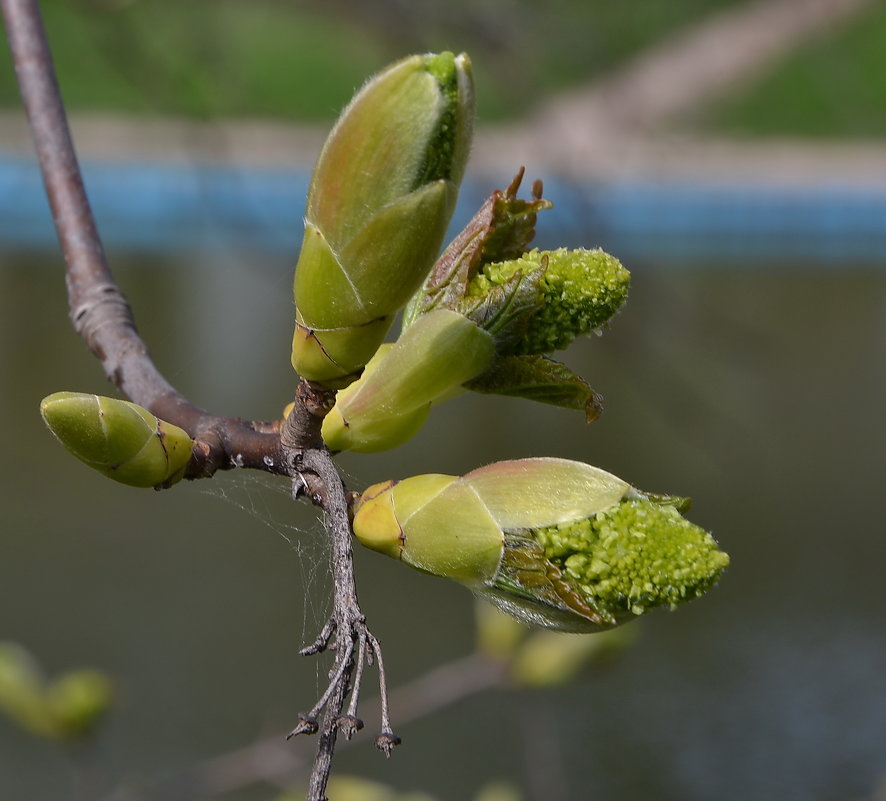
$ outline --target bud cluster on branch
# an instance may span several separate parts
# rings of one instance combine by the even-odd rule
[[[589,422],[601,412],[600,398],[582,378],[549,356],[580,336],[602,330],[626,302],[631,276],[618,260],[600,249],[532,249],[538,214],[552,207],[537,180],[528,199],[518,197],[523,169],[505,191],[495,191],[470,222],[437,259],[468,156],[474,112],[474,94],[469,58],[444,53],[404,58],[370,80],[341,114],[319,157],[308,192],[304,239],[294,275],[295,323],[291,362],[302,378],[336,394],[322,421],[321,437],[331,451],[375,452],[399,446],[418,432],[435,406],[467,390],[516,396],[584,411]],[[426,572],[455,578],[525,622],[572,631],[610,627],[658,606],[672,607],[701,594],[712,585],[728,561],[707,533],[685,520],[674,499],[645,495],[600,469],[554,458],[492,464],[460,479],[432,474],[373,486],[355,501],[353,525],[358,541]],[[186,432],[129,402],[73,393],[55,393],[40,408],[49,428],[75,455],[110,478],[136,486],[169,486],[183,476],[195,443]],[[382,342],[397,313],[403,310],[402,330],[394,342]]]
[[[364,725],[355,714],[365,664],[376,664],[380,673],[382,728],[375,744],[388,755],[399,740],[389,725],[381,650],[357,603],[351,556],[351,538],[423,572],[454,579],[526,625],[587,633],[617,626],[657,607],[670,608],[700,596],[714,584],[730,561],[707,532],[685,519],[687,499],[646,493],[598,467],[558,458],[519,459],[487,465],[460,477],[432,473],[378,483],[361,493],[347,493],[330,453],[347,450],[369,453],[397,447],[419,432],[435,405],[468,391],[525,398],[582,412],[589,423],[601,414],[601,399],[585,380],[550,355],[607,326],[627,300],[630,275],[617,259],[599,249],[532,249],[538,215],[552,206],[538,180],[521,199],[522,167],[507,189],[493,192],[464,229],[441,251],[469,153],[474,114],[473,80],[468,56],[443,53],[407,57],[372,77],[344,110],[320,153],[307,196],[304,237],[294,276],[295,314],[291,361],[301,380],[283,421],[261,423],[214,417],[190,404],[163,381],[129,323],[120,329],[117,319],[95,324],[104,338],[95,353],[115,366],[108,374],[129,396],[150,406],[83,393],[59,392],[44,399],[40,410],[49,429],[71,453],[109,478],[137,487],[167,488],[183,478],[206,477],[220,467],[250,466],[291,476],[296,496],[306,494],[326,512],[335,589],[332,617],[304,655],[335,648],[329,686],[291,734],[321,732],[308,796],[322,800],[337,732],[349,737]],[[112,285],[102,265],[96,272],[69,270],[69,285],[88,298]],[[399,313],[403,324],[393,343],[384,340]],[[126,380],[123,369],[135,364],[139,381]],[[130,343],[110,358],[107,351],[123,339]],[[41,91],[58,92],[48,80]]]

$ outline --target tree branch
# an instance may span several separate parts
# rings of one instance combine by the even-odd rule
[[[110,272],[84,186],[39,9],[35,0],[0,0],[13,60],[59,242],[67,265],[66,276],[70,313],[74,327],[101,362],[107,377],[129,398],[161,418],[178,425],[203,444],[187,474],[191,477],[210,475],[216,470],[244,466],[285,474],[279,437],[262,432],[257,424],[239,419],[215,416],[194,405],[177,392],[154,365],[147,347],[137,332],[131,308]]]
[[[308,801],[323,801],[337,736],[340,730],[349,740],[364,724],[356,715],[364,664],[375,661],[378,665],[381,703],[381,731],[376,740],[376,746],[388,756],[400,740],[391,729],[388,710],[386,682],[380,645],[368,628],[357,598],[353,567],[350,521],[348,517],[347,492],[327,449],[308,449],[297,463],[302,473],[319,477],[325,492],[326,526],[332,538],[331,564],[336,591],[331,617],[314,643],[301,651],[303,655],[315,654],[333,645],[337,654],[330,672],[330,684],[311,712],[299,716],[301,720],[289,736],[320,732],[317,752],[309,782]],[[347,714],[341,715],[348,692],[352,696]],[[310,487],[310,479],[304,476],[303,485]],[[316,719],[325,708],[322,724]]]
[[[353,572],[347,492],[320,435],[320,424],[335,394],[303,380],[299,385],[293,409],[283,423],[262,423],[212,415],[188,401],[160,374],[136,329],[132,310],[111,274],[84,187],[37,2],[33,0],[0,0],[19,83],[66,267],[70,314],[74,327],[103,365],[106,376],[129,398],[162,419],[182,427],[196,440],[186,478],[210,476],[218,469],[249,467],[293,477],[293,496],[307,493],[325,512],[332,541],[332,566],[335,588],[333,614],[316,642],[302,653],[314,654],[330,646],[337,650],[327,690],[291,734],[321,732],[310,783],[309,801],[323,801],[338,731],[350,738],[363,725],[355,715],[365,663],[378,662],[382,702],[382,730],[375,744],[388,754],[399,741],[390,729],[381,648],[368,629],[358,603]],[[348,692],[352,696],[347,715],[341,714]],[[325,709],[322,728],[315,718]]]

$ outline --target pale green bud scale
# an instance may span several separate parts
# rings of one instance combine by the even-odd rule
[[[501,528],[474,487],[462,478],[449,484],[437,494],[419,507],[401,523],[405,538],[401,558],[407,564],[430,573],[447,576],[458,581],[473,583],[481,578],[494,575],[501,558],[503,543],[503,534]],[[401,491],[394,487],[394,507],[400,521],[398,498]],[[427,531],[434,532],[434,536],[423,536]]]
[[[421,426],[432,404],[486,369],[494,356],[494,340],[488,333],[460,314],[443,308],[426,314],[402,333],[396,344],[381,346],[359,379],[337,394],[335,405],[323,421],[322,436],[330,449],[373,452],[395,447],[410,438]],[[448,358],[441,360],[439,354],[447,354]]]
[[[589,516],[610,507],[623,497],[630,488],[628,483],[600,468],[570,460],[550,457],[542,457],[498,462],[475,470],[465,475],[463,480],[470,483],[482,498],[499,525],[504,529],[536,527],[550,525],[552,521],[571,520]]]

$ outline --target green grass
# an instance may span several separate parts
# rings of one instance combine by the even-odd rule
[[[713,105],[699,122],[706,130],[753,136],[767,136],[883,138],[886,134],[886,5],[877,3],[850,24],[808,43],[788,57],[759,82]]]
[[[324,120],[333,117],[368,75],[388,59],[376,42],[359,37],[347,25],[270,0],[185,0],[138,0],[126,3],[55,0],[41,4],[63,94],[71,109],[166,114],[201,118],[225,115],[241,115]],[[19,103],[11,70],[0,69],[0,105],[9,107]]]
[[[193,117],[246,116],[312,121],[331,121],[364,79],[385,64],[407,53],[447,49],[469,52],[475,65],[480,121],[518,117],[551,93],[604,73],[658,39],[725,6],[738,5],[748,0],[545,0],[413,0],[408,5],[362,0],[46,0],[42,4],[66,101],[71,109]],[[876,137],[886,135],[886,4],[876,4],[856,22],[809,43],[752,85],[711,106],[687,121],[706,130],[757,136]],[[0,108],[18,106],[17,90],[7,56],[0,56]]]
[[[44,0],[42,6],[66,100],[71,109],[178,115],[201,118],[223,115],[330,121],[366,77],[391,60],[413,52],[448,49],[471,53],[479,88],[480,117],[485,120],[521,115],[533,102],[562,87],[581,82],[606,69],[670,31],[733,0],[633,0],[628,4],[603,0],[485,0],[416,1],[405,5],[343,0],[328,3],[285,0]],[[0,107],[13,107],[19,103],[11,69],[0,60]]]

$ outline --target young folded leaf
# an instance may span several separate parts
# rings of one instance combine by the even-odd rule
[[[494,344],[491,336],[461,315],[443,308],[425,315],[415,324],[409,327],[393,345],[383,345],[369,363],[361,378],[336,394],[336,404],[323,421],[322,436],[330,450],[351,450],[359,452],[376,452],[398,446],[413,436],[423,424],[432,404],[458,390],[463,383],[484,371],[494,358]],[[440,354],[450,357],[440,360]]]
[[[524,623],[558,630],[582,632],[610,628],[633,619],[654,607],[672,607],[702,595],[714,584],[730,560],[707,532],[682,517],[685,499],[643,494],[612,474],[591,466],[563,459],[541,458],[499,462],[459,477],[431,474],[373,485],[355,502],[353,529],[359,542],[425,572],[455,579]]]
[[[357,375],[381,343],[395,315],[423,281],[441,248],[468,156],[475,103],[468,56],[445,53],[414,56],[395,63],[369,81],[345,109],[326,142],[315,169],[307,201],[304,240],[294,278],[296,321],[292,353],[292,365],[302,377],[337,387],[344,386]]]
[[[43,399],[40,409],[45,423],[61,444],[80,460],[108,477],[125,484],[137,487],[151,487],[168,486],[180,480],[191,457],[193,441],[183,429],[157,418],[145,409],[131,402],[83,393],[57,392]]]

